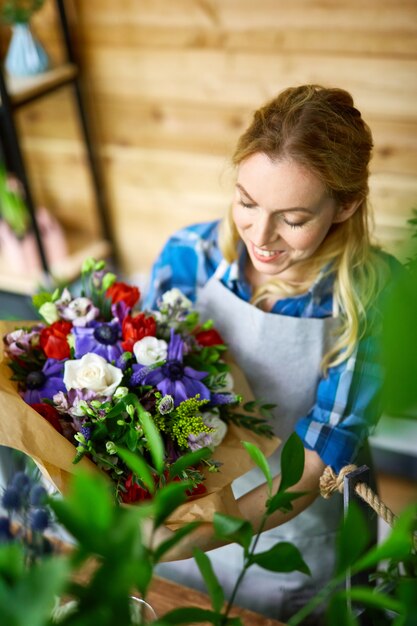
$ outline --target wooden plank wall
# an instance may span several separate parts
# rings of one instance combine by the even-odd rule
[[[406,223],[417,200],[417,0],[216,0],[68,0],[67,4],[85,79],[87,97],[117,244],[125,273],[146,272],[169,233],[191,222],[214,219],[222,215],[229,202],[233,176],[228,159],[238,136],[248,122],[252,111],[283,88],[309,81],[349,89],[374,132],[375,148],[372,165],[371,198],[376,220],[376,233],[389,249],[403,255],[401,244],[408,235]],[[85,222],[94,231],[91,190],[83,162],[84,158],[68,93],[60,93],[37,103],[18,115],[38,197],[54,210],[69,229]],[[62,56],[54,25],[54,8],[49,1],[33,20],[36,31],[55,60]]]

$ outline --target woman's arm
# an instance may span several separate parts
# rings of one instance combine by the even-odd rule
[[[307,492],[307,494],[293,501],[293,508],[289,513],[284,513],[278,510],[267,518],[266,524],[263,530],[268,530],[289,521],[309,506],[316,498],[319,492],[319,481],[325,467],[325,465],[316,452],[305,449],[305,461],[303,474],[299,482],[288,490],[291,492]],[[266,483],[243,495],[238,501],[239,508],[243,517],[252,523],[255,531],[257,531],[259,527],[266,508],[266,502],[268,498],[267,487]],[[278,474],[273,480],[273,494],[277,492],[282,477]]]
[[[315,499],[319,492],[319,479],[323,472],[325,465],[315,451],[305,450],[305,462],[303,475],[298,483],[288,491],[298,491],[309,492],[293,502],[293,510],[288,513],[278,511],[268,517],[264,530],[271,529],[292,519],[310,505]],[[194,546],[206,551],[225,545],[226,542],[215,538],[212,524],[203,524],[192,533],[184,539],[165,555],[163,561],[171,561],[191,558]],[[266,482],[243,496],[237,501],[240,509],[242,518],[248,520],[253,525],[255,533],[259,528],[265,510],[268,497]],[[157,543],[173,535],[166,529],[161,529],[155,538]],[[280,482],[280,474],[273,479],[273,493],[277,492]]]

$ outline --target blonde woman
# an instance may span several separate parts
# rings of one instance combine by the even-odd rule
[[[371,428],[379,420],[382,374],[378,358],[378,300],[400,263],[371,244],[368,228],[368,168],[372,147],[372,135],[346,90],[307,85],[285,90],[259,110],[239,140],[233,159],[237,171],[233,203],[222,222],[198,224],[181,230],[168,241],[154,267],[146,305],[151,309],[163,292],[176,286],[196,303],[206,318],[213,318],[238,364],[245,372],[256,396],[276,404],[274,430],[284,442],[295,429],[305,446],[305,470],[297,489],[309,494],[294,502],[294,510],[288,515],[278,512],[269,519],[269,529],[262,534],[259,550],[266,550],[280,540],[296,543],[312,572],[311,578],[299,573],[280,575],[252,567],[243,582],[236,603],[281,620],[289,619],[330,578],[334,565],[334,541],[341,515],[341,498],[328,501],[317,498],[319,479],[327,464],[337,471],[347,463],[357,462]],[[266,488],[254,471],[233,484],[242,514],[256,526],[264,509]],[[224,589],[230,592],[243,561],[237,546],[224,546],[209,553]],[[160,572],[195,587],[199,575],[189,559],[164,566]],[[271,462],[279,485],[279,454]]]

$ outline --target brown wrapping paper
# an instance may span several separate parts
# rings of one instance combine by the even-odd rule
[[[84,457],[79,464],[74,465],[75,447],[52,427],[49,422],[23,401],[18,392],[16,383],[10,380],[11,374],[1,340],[0,351],[0,445],[16,449],[31,457],[36,463],[46,478],[63,494],[67,493],[71,476],[79,467],[92,471],[100,471],[92,461]],[[280,440],[276,438],[269,439],[258,435],[247,429],[230,424],[226,436],[221,444],[214,451],[213,458],[222,463],[219,472],[213,473],[207,472],[204,484],[207,490],[205,494],[187,502],[177,508],[168,521],[171,528],[176,528],[190,521],[211,522],[216,511],[236,516],[240,515],[231,487],[232,481],[254,467],[253,462],[240,442],[247,441],[257,445],[268,458],[278,447]],[[235,392],[241,394],[246,402],[253,399],[253,395],[243,374],[235,364],[231,364]],[[33,322],[16,322],[0,321],[0,329],[1,337],[17,328],[33,324]]]

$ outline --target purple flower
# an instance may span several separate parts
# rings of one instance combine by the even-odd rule
[[[210,434],[205,432],[202,432],[197,435],[190,433],[188,436],[188,440],[189,448],[193,451],[197,450],[204,447],[210,447],[212,444],[212,438]]]
[[[64,361],[60,361],[52,358],[46,360],[42,370],[33,371],[28,374],[25,381],[26,389],[23,396],[25,402],[29,404],[40,403],[45,399],[52,399],[54,395],[61,391],[65,391],[66,388],[63,382],[64,368]]]
[[[29,354],[39,343],[40,332],[44,327],[43,323],[42,325],[38,325],[29,330],[19,329],[9,333],[3,338],[6,350],[12,357],[17,357]]]
[[[104,358],[109,362],[114,362],[122,355],[122,348],[120,343],[121,335],[119,320],[115,319],[110,322],[103,323],[94,321],[87,327],[73,327],[73,334],[75,338],[75,358],[78,359],[88,353],[94,353]]]
[[[139,374],[141,384],[155,386],[161,391],[163,395],[169,395],[173,397],[176,406],[186,399],[194,397],[199,393],[201,400],[210,400],[210,390],[200,381],[207,376],[207,372],[198,371],[188,366],[184,366],[183,359],[184,343],[181,337],[171,329],[171,335],[168,347],[167,361],[161,366],[153,369],[149,368],[144,368],[136,373],[137,378]]]

